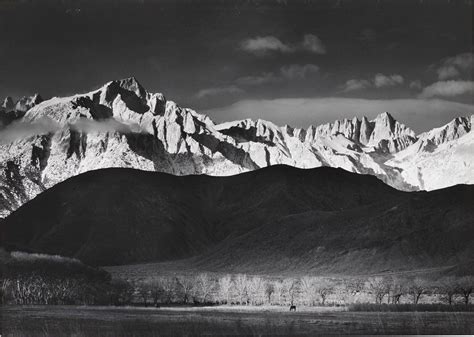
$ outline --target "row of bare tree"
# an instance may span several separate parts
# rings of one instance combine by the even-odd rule
[[[190,304],[284,305],[295,304],[308,306],[334,304],[365,303],[385,303],[398,304],[403,302],[417,304],[425,297],[430,301],[440,301],[450,305],[460,301],[468,305],[474,288],[474,276],[458,277],[445,277],[435,281],[419,278],[386,277],[352,278],[341,279],[317,277],[310,277],[274,279],[242,274],[217,276],[203,273],[198,275],[157,277],[131,282],[119,279],[113,280],[73,277],[63,274],[52,275],[39,273],[19,273],[0,279],[0,299],[3,303],[7,302],[19,304],[102,304],[123,305],[135,303],[160,305],[173,303]]]
[[[200,274],[196,276],[179,276],[150,278],[130,284],[131,293],[136,302],[146,305],[151,304],[157,305],[161,303],[206,304],[274,305],[283,305],[296,304],[308,306],[332,304],[344,304],[358,302],[390,303],[397,304],[402,302],[418,304],[423,297],[429,295],[431,301],[437,300],[451,305],[460,298],[464,304],[468,304],[474,287],[474,277],[469,276],[461,277],[446,277],[435,281],[419,278],[381,277],[338,279],[305,276],[301,278],[272,279],[255,276],[248,276],[243,274],[214,277],[208,274]]]
[[[413,304],[418,304],[423,296],[430,295],[438,296],[441,301],[450,305],[453,304],[456,297],[461,297],[466,306],[470,302],[470,298],[474,288],[474,277],[471,276],[457,277],[450,276],[441,278],[434,282],[423,278],[413,278],[409,279],[386,277],[374,277],[370,278],[366,281],[365,286],[368,291],[373,297],[376,303],[382,303],[386,297],[386,303],[399,304],[402,296],[408,297]]]
[[[0,279],[0,303],[29,304],[84,304],[93,305],[97,304],[108,305],[123,305],[132,303],[134,293],[134,289],[129,282],[120,280],[114,280],[110,282],[102,280],[98,281],[85,278],[79,278],[64,276],[47,276],[35,273],[29,274],[22,274]]]

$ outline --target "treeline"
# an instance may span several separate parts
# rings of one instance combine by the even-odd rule
[[[1,271],[0,276],[0,303],[23,304],[85,304],[92,305],[125,304],[131,301],[133,294],[128,282],[112,280],[110,274],[103,270],[85,265],[76,259],[40,254],[30,254],[17,252],[9,253],[0,250]]]
[[[307,306],[326,305],[342,305],[354,303],[396,304],[407,303],[417,304],[425,298],[432,302],[445,303],[451,305],[458,303],[469,304],[474,285],[474,277],[469,276],[461,277],[444,277],[435,281],[419,278],[379,277],[340,279],[317,277],[311,277],[276,279],[263,278],[258,276],[236,275],[212,276],[208,274],[200,274],[196,276],[157,277],[130,283],[133,293],[134,301],[143,305],[178,304],[195,304],[266,305],[287,305],[294,304]]]
[[[474,276],[456,277],[444,277],[437,280],[414,277],[362,277],[342,278],[308,277],[279,279],[241,274],[233,275],[197,274],[153,277],[134,281],[111,278],[110,274],[100,268],[92,268],[74,259],[40,254],[8,253],[0,250],[0,303],[27,304],[76,304],[99,305],[168,305],[173,304],[196,305],[288,305],[292,304],[308,306],[329,305],[345,305],[357,303],[372,303],[378,305],[385,303],[394,305],[428,303],[443,303],[449,305],[469,305],[474,287]]]

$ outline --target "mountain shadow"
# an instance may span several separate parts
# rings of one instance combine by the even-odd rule
[[[471,205],[474,195],[474,186],[462,185],[431,192],[399,192],[376,178],[327,167],[305,170],[284,166],[275,166],[234,176],[225,177],[195,176],[179,176],[128,169],[107,169],[88,172],[59,183],[24,205],[5,219],[1,225],[3,245],[10,250],[23,250],[75,257],[93,265],[110,265],[190,259],[194,265],[207,270],[249,271],[307,270],[334,273],[356,273],[444,266],[474,260],[474,247],[469,243],[474,234],[474,216]]]

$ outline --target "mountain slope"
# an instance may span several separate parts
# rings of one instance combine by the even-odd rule
[[[373,272],[453,265],[474,259],[474,249],[469,241],[474,233],[474,215],[471,208],[474,197],[474,187],[465,185],[432,192],[401,192],[391,188],[374,177],[354,174],[340,169],[322,168],[303,170],[285,166],[275,166],[230,177],[178,176],[125,169],[112,169],[93,171],[71,178],[51,188],[15,211],[2,222],[2,241],[9,249],[24,249],[79,258],[87,263],[102,265],[123,264],[191,258],[193,265],[206,270],[260,271],[305,270],[336,273],[351,272]]]
[[[423,189],[430,190],[456,185],[461,181],[468,182],[474,181],[474,132],[471,131],[474,124],[474,115],[469,118],[457,118],[443,127],[437,128],[430,131],[419,136],[418,141],[410,147],[394,155],[386,164],[390,166],[399,168],[402,172],[401,174],[404,180]]]
[[[373,177],[354,175],[341,170],[327,168],[304,170],[277,166],[266,169],[231,177],[187,176],[178,176],[125,169],[112,169],[93,171],[74,177],[49,189],[7,217],[2,225],[5,243],[25,246],[45,252],[77,257],[86,262],[105,264],[173,259],[191,256],[230,236],[246,233],[266,221],[291,214],[317,209],[328,211],[357,207],[362,204],[369,204],[382,198],[389,198],[400,194]]]
[[[472,118],[461,117],[439,130],[417,136],[412,130],[397,121],[388,113],[382,113],[373,120],[352,118],[303,129],[288,126],[280,127],[268,121],[243,120],[216,125],[206,116],[186,108],[182,108],[159,93],[148,93],[134,77],[110,82],[88,93],[42,101],[39,96],[23,99],[20,108],[29,110],[15,117],[15,122],[35,131],[12,142],[0,144],[0,217],[4,217],[24,203],[47,189],[68,178],[87,171],[111,167],[125,167],[180,175],[201,174],[220,176],[235,174],[273,165],[284,164],[302,168],[311,168],[323,166],[339,167],[351,172],[373,175],[399,190],[435,189],[457,184],[474,182],[471,172],[473,144],[464,140],[472,133]],[[457,161],[443,170],[431,170],[438,159],[436,148],[444,154],[443,145],[449,143],[450,153],[457,153]],[[4,105],[6,119],[11,118],[13,100],[5,100]],[[452,176],[451,169],[459,173]]]
[[[197,268],[225,271],[283,273],[347,274],[361,274],[403,271],[437,267],[462,265],[474,259],[474,249],[468,238],[474,234],[474,216],[470,210],[474,195],[474,190],[471,186],[461,185],[452,188],[430,192],[413,192],[395,201],[382,202],[347,210],[327,212],[317,210],[296,214],[292,214],[267,223],[250,232],[231,240],[224,241],[211,251],[194,259],[191,264]]]

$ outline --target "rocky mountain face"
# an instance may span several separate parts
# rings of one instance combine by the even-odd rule
[[[43,101],[42,97],[38,94],[31,96],[25,96],[20,99],[16,102],[14,102],[13,98],[9,96],[5,98],[0,108],[0,129],[16,120],[20,119],[29,109]]]
[[[87,171],[110,167],[124,167],[169,173],[176,175],[203,174],[219,176],[236,174],[278,164],[284,164],[301,168],[310,168],[324,166],[339,167],[351,172],[374,175],[388,184],[400,190],[436,189],[457,184],[474,182],[473,164],[472,117],[460,117],[445,126],[417,136],[411,129],[395,120],[389,113],[382,113],[373,120],[347,119],[304,129],[277,126],[271,122],[260,120],[245,120],[216,124],[206,116],[179,106],[158,93],[148,93],[134,77],[110,82],[98,89],[88,93],[42,101],[39,96],[22,100],[14,106],[28,110],[2,131],[19,124],[28,129],[20,138],[0,144],[0,216],[4,217],[24,203],[43,191],[68,178]],[[4,102],[3,115],[12,107],[11,99]],[[450,157],[454,160],[437,166],[438,159]]]

